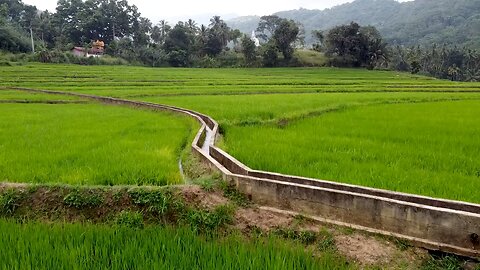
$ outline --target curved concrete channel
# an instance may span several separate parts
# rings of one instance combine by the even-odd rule
[[[234,185],[258,204],[276,211],[302,214],[324,222],[346,226],[361,230],[405,239],[418,246],[433,250],[437,250],[480,259],[480,205],[463,202],[447,200],[338,183],[316,179],[286,175],[276,173],[253,170],[215,146],[215,140],[218,134],[218,123],[209,116],[191,110],[165,105],[107,97],[66,92],[10,87],[9,89],[50,94],[74,96],[110,104],[122,105],[182,113],[194,118],[200,123],[201,127],[191,145],[193,152],[212,168],[221,172],[225,180]]]

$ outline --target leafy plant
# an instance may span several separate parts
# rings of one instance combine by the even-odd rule
[[[459,270],[463,269],[463,268],[460,261],[456,256],[451,255],[439,254],[441,255],[432,254],[424,263],[421,267],[422,270]]]
[[[90,208],[97,207],[103,203],[104,199],[101,194],[97,191],[89,190],[85,189],[81,190],[75,189],[64,197],[64,204],[70,207],[73,207],[77,209]]]
[[[195,232],[202,233],[209,233],[217,231],[224,226],[233,222],[233,218],[234,208],[228,205],[219,206],[212,211],[204,210],[190,209],[185,217],[186,221],[191,227]]]
[[[12,215],[19,206],[20,204],[19,200],[21,199],[21,195],[18,190],[12,189],[7,189],[0,194],[0,215]]]
[[[139,229],[143,229],[144,227],[144,221],[143,214],[139,212],[122,211],[116,218],[116,224],[120,226],[125,227]]]
[[[224,196],[231,200],[237,205],[243,207],[248,207],[251,203],[246,195],[240,192],[232,185],[224,181],[221,181],[220,184],[221,189],[223,190]]]
[[[335,240],[333,236],[328,230],[324,229],[322,229],[319,234],[319,242],[318,247],[320,251],[324,252],[328,251],[332,251],[336,249],[335,242]]]
[[[305,245],[309,245],[314,243],[317,239],[317,235],[315,232],[309,231],[298,231],[293,229],[289,229],[277,228],[278,229],[274,230],[274,234],[286,239],[288,239],[298,241]]]
[[[195,181],[195,183],[199,185],[203,190],[207,192],[211,192],[215,190],[216,186],[218,185],[218,181],[214,179],[209,177],[210,178],[203,178]]]
[[[146,207],[147,211],[156,215],[159,215],[162,220],[166,221],[170,219],[176,220],[184,214],[185,210],[185,205],[182,199],[175,195],[173,188],[164,188],[162,189],[154,190],[134,189],[127,192],[132,199],[134,204],[144,207]]]

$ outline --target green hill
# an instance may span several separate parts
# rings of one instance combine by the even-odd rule
[[[480,0],[419,0],[401,3],[394,0],[356,0],[356,1],[324,10],[314,10],[302,9],[278,12],[275,15],[301,22],[304,26],[307,34],[306,39],[307,44],[312,44],[314,40],[310,33],[314,30],[327,30],[337,25],[344,24],[354,21],[362,25],[372,25],[376,27],[390,44],[411,45],[429,45],[434,43],[463,46],[474,48],[480,48]],[[233,28],[237,28],[246,33],[251,33],[256,27],[260,18],[255,16],[250,16],[233,19],[227,22]]]

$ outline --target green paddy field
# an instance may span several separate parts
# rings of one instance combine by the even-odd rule
[[[0,68],[0,86],[7,90],[0,90],[0,149],[0,178],[5,181],[26,182],[55,182],[89,184],[155,184],[178,183],[182,182],[177,164],[181,153],[198,127],[196,123],[180,116],[93,104],[59,104],[15,103],[20,100],[76,100],[67,97],[37,95],[9,90],[9,87],[24,87],[101,95],[173,105],[198,111],[210,115],[220,123],[223,136],[218,145],[252,168],[429,196],[480,203],[480,84],[452,82],[398,72],[327,68],[269,69],[156,69],[133,67],[103,67],[44,65],[43,64]]]

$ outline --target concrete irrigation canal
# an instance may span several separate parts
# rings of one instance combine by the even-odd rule
[[[470,257],[480,257],[480,205],[462,202],[433,198],[326,181],[254,170],[249,168],[214,145],[219,132],[217,122],[209,116],[194,111],[171,106],[106,97],[65,92],[20,88],[10,88],[17,90],[75,96],[105,103],[181,113],[196,119],[202,125],[191,145],[194,153],[213,169],[218,170],[226,181],[236,186],[239,191],[245,194],[256,203],[274,211],[299,213],[327,223],[336,224],[375,233],[392,236],[408,240],[414,244],[429,249],[447,252]]]

